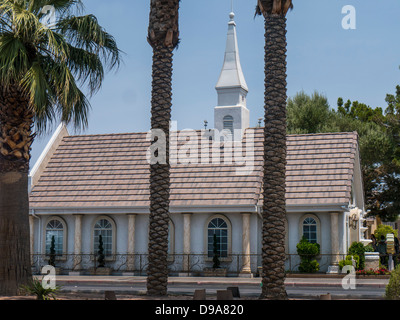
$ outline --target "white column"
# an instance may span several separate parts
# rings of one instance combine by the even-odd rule
[[[328,273],[338,273],[339,271],[339,238],[338,217],[339,213],[337,212],[332,212],[330,213],[331,227],[331,252],[332,256],[331,261],[331,265],[328,270]]]
[[[30,245],[31,263],[33,264],[34,245],[34,220],[35,218],[31,215],[29,215],[29,219],[30,235]]]
[[[135,214],[132,214],[128,215],[128,250],[127,255],[128,253],[127,264],[127,271],[133,271],[135,268],[134,260],[135,248],[135,232],[136,216]]]
[[[79,215],[74,215],[75,217],[75,222],[74,243],[74,266],[73,270],[80,270],[81,268],[81,263],[82,259],[81,255],[82,251],[82,215],[77,214]]]
[[[183,271],[185,271],[189,270],[190,266],[190,259],[189,259],[191,252],[191,218],[192,214],[190,213],[184,213],[183,216],[183,221],[184,229],[183,234],[183,251],[184,255],[183,260]]]
[[[247,276],[251,275],[250,253],[250,218],[251,214],[249,213],[242,213],[242,255],[243,253],[242,261],[242,265],[241,276]]]

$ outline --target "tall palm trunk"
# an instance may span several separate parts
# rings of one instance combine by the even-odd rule
[[[33,138],[31,133],[33,114],[29,107],[29,102],[23,96],[18,88],[14,86],[7,89],[0,89],[0,207],[0,295],[16,295],[21,285],[27,285],[31,278],[29,219],[28,180],[30,149]]]
[[[161,46],[154,47],[153,60],[153,82],[152,105],[152,116],[151,121],[152,129],[160,129],[166,134],[166,163],[159,163],[150,165],[150,205],[149,240],[149,258],[147,287],[149,295],[167,295],[168,269],[167,261],[168,251],[169,204],[170,186],[169,144],[169,132],[171,116],[172,66],[172,61],[173,55],[171,49]]]
[[[148,35],[148,41],[153,49],[153,66],[152,71],[151,130],[162,130],[166,139],[165,162],[150,165],[150,204],[148,258],[147,279],[147,295],[166,295],[168,280],[168,242],[169,214],[170,176],[169,151],[169,135],[171,116],[172,94],[172,76],[173,52],[179,41],[178,13],[179,9],[179,0],[150,0],[150,17]]]
[[[263,232],[262,251],[263,273],[261,298],[268,299],[288,299],[284,284],[285,278],[285,233],[286,205],[285,196],[286,174],[286,102],[287,98],[286,85],[286,18],[279,14],[270,14],[265,16],[265,114],[264,147],[263,210]]]

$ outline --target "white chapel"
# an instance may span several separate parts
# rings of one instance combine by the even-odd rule
[[[71,135],[62,123],[55,132],[30,174],[30,217],[32,264],[38,273],[47,264],[52,240],[56,254],[56,265],[63,273],[76,272],[87,274],[96,269],[99,239],[102,235],[107,267],[113,274],[146,275],[149,219],[149,165],[145,156],[150,144],[146,132],[117,134],[107,133],[96,135]],[[218,97],[213,129],[196,131],[201,136],[209,135],[209,144],[219,143],[220,139],[215,137],[215,132],[225,132],[235,141],[243,142],[247,146],[251,144],[251,170],[239,171],[249,163],[237,161],[225,162],[206,161],[174,163],[171,167],[170,225],[169,232],[169,265],[171,274],[203,275],[204,269],[213,265],[214,239],[216,235],[221,267],[225,268],[228,276],[256,277],[261,263],[263,128],[250,128],[250,113],[246,102],[248,90],[240,61],[234,13],[230,13],[224,62],[216,87]],[[331,272],[346,253],[351,243],[355,241],[366,242],[364,222],[365,210],[357,132],[299,135],[288,135],[287,175],[286,264],[287,271],[296,271],[300,261],[295,248],[302,237],[320,244],[321,253],[318,259],[321,272]],[[216,149],[227,152],[221,144]]]

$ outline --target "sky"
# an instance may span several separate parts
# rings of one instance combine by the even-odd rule
[[[315,90],[327,97],[331,108],[335,108],[338,97],[362,102],[372,107],[385,107],[386,94],[395,92],[396,85],[400,84],[400,42],[398,38],[400,31],[400,1],[396,0],[358,0],[293,0],[294,9],[287,14],[287,93],[289,98],[301,91],[311,95]],[[96,95],[90,98],[91,108],[88,127],[85,131],[68,127],[70,134],[101,134],[135,132],[146,132],[150,129],[152,49],[146,41],[150,6],[150,0],[84,0],[85,14],[94,14],[105,29],[115,37],[119,48],[123,51],[121,67],[117,70],[107,73],[101,89]],[[214,120],[214,108],[218,102],[215,88],[223,63],[231,0],[182,0],[180,7],[180,45],[174,53],[172,120],[177,121],[179,129],[202,129],[206,119],[212,128]],[[254,17],[256,0],[233,0],[241,63],[248,87],[247,106],[250,111],[250,125],[255,126],[263,115],[264,87],[264,25],[262,16]],[[31,168],[35,163],[60,122],[56,120],[46,133],[36,137],[32,147]],[[349,5],[355,9],[355,29],[343,29],[343,18],[346,23],[349,12],[342,13],[342,8]]]

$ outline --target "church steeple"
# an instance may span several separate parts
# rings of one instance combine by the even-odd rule
[[[216,89],[218,93],[218,106],[246,105],[246,98],[248,91],[248,89],[242,69],[240,61],[236,29],[236,24],[234,20],[235,15],[232,11],[229,16],[230,20],[228,24],[228,30],[224,62],[220,76],[216,86]]]
[[[220,132],[224,130],[229,130],[233,139],[237,141],[241,140],[245,129],[249,128],[249,111],[246,106],[246,101],[248,89],[242,69],[240,61],[237,37],[236,30],[235,15],[232,11],[229,15],[230,19],[228,25],[228,30],[224,62],[216,87],[218,98],[218,104],[215,108],[214,119],[214,127]]]

